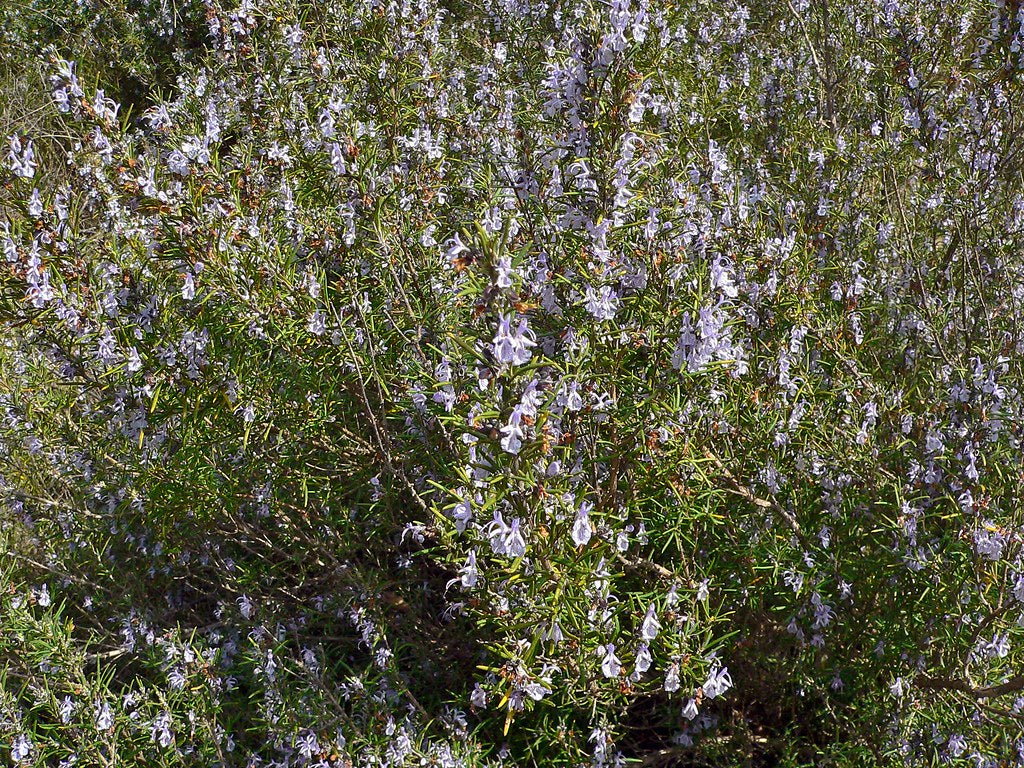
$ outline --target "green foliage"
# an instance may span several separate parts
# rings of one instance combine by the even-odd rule
[[[830,8],[828,3],[616,5],[593,3],[271,3],[5,7],[14,140],[3,172],[0,391],[1,496],[0,745],[17,764],[288,765],[920,765],[959,761],[992,766],[1023,748],[1021,495],[1023,213],[1010,19],[988,23],[985,8]],[[57,105],[34,121],[43,82]],[[40,57],[55,52],[78,60],[44,69]]]
[[[54,55],[75,59],[89,83],[104,89],[127,109],[137,114],[150,105],[154,92],[166,92],[176,86],[175,77],[185,63],[202,48],[206,32],[204,6],[200,0],[46,0],[7,0],[0,9],[0,68],[9,78],[29,81],[43,73]]]

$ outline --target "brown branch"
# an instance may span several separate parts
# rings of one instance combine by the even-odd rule
[[[715,466],[732,487],[733,492],[759,508],[770,510],[779,515],[793,531],[805,549],[810,549],[809,543],[793,514],[776,501],[764,499],[757,496],[735,476],[711,450],[705,447],[702,452]]]
[[[1024,674],[1018,675],[998,685],[976,687],[965,680],[957,678],[948,678],[932,677],[922,674],[915,678],[914,683],[917,687],[925,690],[954,691],[963,693],[977,699],[993,698],[1017,692],[1024,690]]]
[[[652,561],[637,558],[629,559],[620,553],[616,553],[616,559],[624,566],[631,569],[639,571],[643,571],[667,581],[671,581],[677,579],[676,574],[664,567]]]

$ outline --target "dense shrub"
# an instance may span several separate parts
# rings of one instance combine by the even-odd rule
[[[54,54],[75,59],[86,74],[89,86],[101,88],[129,109],[141,110],[150,105],[155,91],[171,91],[183,66],[203,47],[205,31],[203,3],[198,0],[7,0],[0,7],[0,72],[9,88],[33,87],[39,71]]]
[[[131,116],[63,59],[51,71],[53,108],[72,137],[66,158],[17,131],[4,169],[3,405],[4,574],[0,738],[15,764],[536,765],[1017,764],[1024,763],[1020,496],[1022,255],[1020,13],[1008,5],[768,3],[301,3],[208,4],[208,40],[183,67],[173,97]],[[67,167],[65,184],[36,187],[46,167]]]

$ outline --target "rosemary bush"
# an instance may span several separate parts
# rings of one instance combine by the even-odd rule
[[[1024,15],[1014,4],[740,2],[319,2],[206,0],[206,41],[170,53],[180,72],[169,91],[144,72],[146,112],[133,113],[96,85],[96,58],[49,62],[50,117],[64,132],[43,144],[16,123],[2,173],[1,530],[0,745],[14,765],[924,765],[1024,763],[1021,375],[1024,266],[1020,52]]]

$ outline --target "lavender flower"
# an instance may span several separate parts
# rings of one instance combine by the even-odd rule
[[[517,404],[513,409],[508,423],[501,427],[500,431],[503,436],[500,441],[501,447],[506,451],[513,454],[517,454],[522,446],[522,442],[525,436],[522,421],[524,416],[522,406]]]
[[[619,299],[617,294],[610,286],[606,285],[597,290],[592,286],[587,286],[585,299],[587,311],[598,321],[609,321],[613,320],[619,308]]]
[[[499,324],[499,328],[492,342],[493,353],[496,360],[501,364],[522,365],[529,361],[532,355],[530,348],[536,346],[536,337],[529,329],[525,318],[521,319],[515,331],[511,331],[510,320],[507,316],[502,315]]]
[[[28,139],[22,140],[18,135],[11,135],[9,139],[10,148],[7,159],[9,168],[20,178],[32,178],[38,166],[32,141]]]
[[[589,516],[589,512],[593,505],[589,502],[584,501],[580,504],[575,517],[571,532],[571,536],[573,541],[576,546],[585,546],[589,541],[592,534],[592,527]]]
[[[655,606],[651,604],[648,609],[641,627],[641,637],[647,641],[651,641],[655,639],[659,632],[661,625],[657,618]]]
[[[615,645],[610,643],[605,646],[598,648],[598,652],[602,657],[601,666],[602,674],[607,678],[617,678],[622,667],[621,661],[615,654]]]

